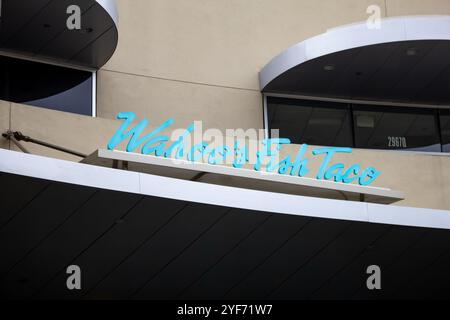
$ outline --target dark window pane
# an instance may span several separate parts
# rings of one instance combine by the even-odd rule
[[[440,110],[440,122],[442,141],[442,146],[443,152],[450,152],[450,110]]]
[[[356,148],[383,149],[396,149],[437,152],[441,152],[440,139],[437,124],[436,111],[432,109],[402,108],[398,108],[386,106],[380,107],[372,106],[354,105],[353,109],[355,140]]]
[[[77,70],[7,57],[0,56],[0,99],[15,102],[62,111],[86,115],[92,115],[92,73],[90,72]]]
[[[88,78],[88,79],[72,88],[65,91],[49,97],[37,100],[24,102],[25,104],[56,110],[67,112],[75,113],[85,115],[92,115],[92,77]]]
[[[269,129],[280,129],[280,138],[289,138],[292,143],[299,144],[305,143],[313,145],[330,146],[352,146],[351,116],[348,105],[316,101],[312,101],[278,98],[269,97],[267,102]]]

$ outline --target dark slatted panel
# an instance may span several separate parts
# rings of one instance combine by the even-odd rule
[[[2,23],[0,35],[0,46],[3,47],[4,43],[10,39],[18,34],[29,22],[52,2],[52,0],[39,0],[27,1],[27,5],[25,7],[20,1],[10,0],[2,0]],[[22,14],[15,14],[19,12]]]
[[[145,284],[145,286],[134,296],[139,299],[147,298],[154,299],[173,299],[191,282],[198,277],[209,268],[220,261],[223,256],[234,248],[259,228],[271,215],[264,213],[255,213],[243,212],[239,210],[232,210],[219,222],[200,238],[189,248]]]
[[[353,59],[349,59],[338,76],[335,79],[329,89],[333,92],[348,92],[350,87],[352,91],[359,91],[363,87],[365,83],[370,82],[372,77],[380,68],[393,54],[400,47],[400,43],[388,43],[380,45],[367,47],[362,48],[359,52]],[[354,76],[358,74],[357,78]]]
[[[59,272],[72,263],[74,257],[91,245],[99,237],[110,229],[112,225],[132,208],[135,203],[139,200],[139,196],[123,193],[100,190],[69,219],[41,243],[3,279],[1,289],[3,293],[7,292],[9,297],[19,298],[24,297],[31,297],[36,293]]]
[[[45,45],[49,43],[67,28],[66,23],[68,16],[66,13],[67,8],[74,3],[74,0],[54,0],[46,6],[24,26],[21,30],[5,43],[8,49],[20,52],[30,52],[38,54]],[[92,0],[80,0],[76,2],[82,11],[86,10],[94,4]],[[72,46],[69,42],[66,44]],[[14,13],[18,14],[20,11]]]
[[[92,289],[112,272],[114,268],[126,260],[129,254],[135,250],[144,242],[152,237],[186,206],[184,202],[165,199],[148,197],[144,199],[123,219],[119,221],[114,228],[100,239],[90,248],[77,257],[74,261],[74,264],[78,265],[84,270],[83,275],[83,291],[68,291],[65,284],[67,276],[65,272],[60,272],[57,277],[48,284],[40,295],[41,298],[80,298]],[[97,267],[91,268],[92,264]]]
[[[84,47],[78,52],[73,56],[70,57],[70,63],[78,63],[84,65],[94,65],[98,66],[102,65],[108,61],[113,54],[116,47],[117,42],[118,38],[117,30],[113,26],[99,36],[95,41]]]
[[[439,42],[431,41],[424,41],[420,43],[420,54],[413,56],[407,56],[406,51],[414,45],[409,42],[400,43],[400,44],[397,48],[379,68],[364,84],[359,90],[358,93],[360,97],[375,96],[383,96],[385,100],[394,100],[399,99],[398,93],[391,89],[403,81],[424,57],[439,44]],[[407,92],[406,99],[408,100],[412,98],[411,96],[412,92]],[[431,70],[431,65],[429,65],[428,72],[433,72],[436,70]]]
[[[391,299],[403,296],[404,294],[419,289],[420,294],[424,294],[421,288],[412,288],[405,290],[409,282],[419,276],[438,258],[450,248],[450,232],[447,230],[430,230],[423,235],[420,241],[411,246],[402,254],[397,256],[393,263],[383,268],[383,279],[386,285],[383,288],[382,292],[376,292],[384,298]],[[371,298],[376,296],[364,290],[355,297],[360,298]]]
[[[366,247],[366,250],[356,257],[349,261],[348,265],[339,270],[319,288],[312,294],[312,298],[317,299],[332,299],[338,297],[348,299],[353,297],[360,290],[366,290],[365,284],[367,279],[366,270],[368,266],[376,264],[380,266],[383,270],[387,265],[391,264],[394,259],[405,252],[409,246],[417,241],[422,237],[426,230],[417,228],[405,228],[390,226],[388,230]]]
[[[276,252],[235,287],[226,294],[225,298],[238,299],[250,298],[262,299],[266,298],[284,281],[296,270],[300,267],[306,264],[322,250],[326,248],[350,226],[351,222],[314,219],[298,234]]]
[[[439,299],[443,297],[450,297],[450,280],[448,276],[450,261],[450,250],[448,250],[440,256],[423,270],[419,276],[416,275],[408,280],[400,294],[397,296],[410,299],[430,299],[435,298]]]
[[[404,41],[392,43],[384,43],[336,52],[303,63],[288,70],[273,80],[263,90],[269,92],[337,98],[409,103],[448,104],[450,100],[448,94],[450,61],[448,54],[450,50],[450,40],[424,40],[422,41]],[[323,68],[329,65],[335,66],[333,71],[327,71]],[[407,53],[411,49],[415,49],[415,54],[411,55]]]
[[[450,63],[449,59],[442,59],[442,57],[450,57],[450,46],[443,42],[440,42],[430,51],[425,55],[422,56],[422,58],[414,68],[410,69],[406,76],[394,86],[390,90],[390,95],[395,94],[402,96],[409,96],[414,99],[416,95],[420,95],[420,93],[426,93],[428,97],[423,96],[418,99],[427,99],[432,100],[433,82],[437,80],[440,74],[449,67]]]
[[[106,63],[112,55],[116,47],[118,39],[118,31],[112,18],[98,2],[93,0],[2,0],[2,21],[0,31],[0,49],[10,54],[56,63],[63,63],[97,69]],[[81,30],[69,30],[66,25],[68,17],[67,8],[71,5],[78,5],[81,10]]]
[[[0,230],[5,227],[8,222],[17,214],[22,210],[24,210],[30,202],[42,192],[49,184],[48,182],[35,179],[31,180],[29,178],[5,174],[0,177],[0,184],[1,188],[0,197],[1,208],[0,213]]]
[[[253,272],[255,268],[262,264],[289,241],[293,237],[300,233],[311,219],[304,217],[299,217],[283,215],[272,215],[269,219],[264,221],[262,225],[244,241],[227,255],[216,265],[194,282],[181,293],[180,298],[189,299],[200,299],[204,297],[208,297],[212,299],[218,299],[224,296],[230,290]]]
[[[310,298],[311,294],[320,288],[320,286],[333,276],[336,271],[345,267],[347,263],[363,252],[372,242],[385,232],[388,227],[383,225],[360,223],[352,223],[349,229],[338,237],[317,255],[305,264],[300,267],[281,283],[272,293],[268,298],[281,299],[289,299],[293,297],[304,299]]]
[[[205,205],[193,204],[188,206],[181,212],[166,226],[151,238],[130,254],[129,258],[121,264],[86,297],[91,298],[127,298],[132,296],[138,292],[144,284],[165,268],[169,264],[197,241],[203,234],[207,232],[216,224],[225,217],[230,209]]]
[[[170,298],[193,299],[245,298],[256,299],[298,299],[419,298],[450,298],[450,231],[446,230],[404,227],[263,213],[103,190],[45,181],[0,173],[0,182],[4,190],[0,204],[0,212],[9,218],[0,231],[0,295],[5,298],[68,299],[103,299],[107,298],[158,299]],[[82,291],[69,291],[66,286],[66,267],[73,264],[80,265],[82,272]],[[369,291],[366,286],[367,266],[380,265],[382,274],[382,291]]]
[[[108,30],[113,27],[113,20],[107,15],[103,14],[104,10],[101,6],[95,5],[97,6],[91,6],[87,11],[83,13],[81,18],[82,28],[89,28],[89,32],[75,32],[66,28],[65,28],[54,38],[45,45],[39,52],[39,56],[50,58],[57,57],[65,57],[63,61],[67,62],[73,57],[77,55],[80,51],[96,41],[100,36]],[[69,43],[71,44],[70,46],[66,45]]]
[[[0,252],[4,253],[4,258],[0,260],[0,274],[4,274],[24,258],[26,254],[32,250],[48,236],[75,214],[77,213],[77,209],[85,203],[93,194],[95,190],[88,188],[81,188],[71,185],[55,183],[51,185],[15,216],[0,232]]]

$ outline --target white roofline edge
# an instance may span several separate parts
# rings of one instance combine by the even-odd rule
[[[205,163],[201,163],[184,160],[178,160],[155,156],[114,150],[98,149],[98,156],[101,158],[161,166],[182,169],[192,170],[202,172],[212,173],[258,180],[290,184],[300,186],[318,188],[324,190],[330,190],[383,197],[398,201],[406,198],[403,192],[386,188],[339,183],[331,181],[319,180],[307,177],[300,177],[287,175],[283,175],[275,173],[259,172],[245,168],[240,169],[222,165],[213,165]]]
[[[113,20],[116,26],[116,28],[118,28],[119,20],[119,16],[118,11],[117,4],[116,0],[96,0],[106,11],[111,17]]]
[[[450,229],[450,211],[396,206],[317,198],[245,189],[197,182],[95,166],[0,149],[0,172],[8,173],[53,181],[111,190],[179,200],[207,204],[275,213],[344,220],[430,228]]]

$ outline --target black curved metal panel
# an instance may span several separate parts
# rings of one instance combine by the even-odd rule
[[[369,100],[405,103],[438,104],[450,105],[450,97],[448,93],[450,89],[450,40],[422,40],[414,41],[392,42],[351,49],[330,54],[302,63],[278,76],[264,88],[264,92],[270,92],[344,99]]]
[[[0,24],[0,54],[45,62],[70,66],[78,68],[98,69],[108,61],[116,49],[118,38],[117,26],[113,18],[100,3],[94,0],[38,0],[34,1],[24,0],[3,0]],[[67,9],[71,5],[78,5],[81,10],[81,30],[69,30],[66,23],[68,18]]]
[[[378,299],[433,298],[448,299],[450,295],[450,230],[417,228],[273,214],[117,192],[4,174],[0,176],[0,185],[14,188],[4,188],[0,196],[0,217],[6,218],[0,226],[0,297],[6,299],[288,299]],[[383,272],[382,290],[369,291],[366,286],[367,265],[378,264]],[[73,264],[82,267],[83,285],[81,290],[68,290],[66,286],[66,267]]]

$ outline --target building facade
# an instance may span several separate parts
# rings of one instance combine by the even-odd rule
[[[144,251],[163,256],[164,250],[174,253],[148,274],[132,263],[121,271],[121,261],[140,248],[131,239],[118,257],[105,256],[115,268],[99,270],[88,282],[89,292],[73,296],[93,298],[295,298],[405,297],[412,292],[419,297],[428,289],[438,297],[449,297],[448,282],[442,292],[432,275],[441,272],[448,263],[450,216],[450,76],[450,2],[446,0],[329,0],[317,1],[295,0],[206,0],[184,1],[168,0],[36,1],[34,5],[2,0],[0,62],[2,69],[2,97],[0,101],[0,129],[6,138],[0,140],[3,178],[15,185],[49,182],[77,193],[81,203],[92,194],[87,188],[110,191],[103,200],[124,197],[111,205],[125,210],[134,203],[136,194],[155,198],[148,205],[172,214],[186,203],[195,203],[211,216],[191,212],[184,221],[194,238],[207,234],[197,251],[177,251],[183,244],[165,245],[180,232],[180,242],[194,241],[176,227]],[[213,165],[199,158],[195,167],[171,161],[173,155],[153,157],[150,163],[137,146],[128,151],[125,137],[109,148],[112,138],[124,121],[118,113],[136,114],[134,126],[144,119],[150,120],[142,132],[153,132],[170,118],[174,122],[160,131],[176,141],[175,129],[185,128],[200,120],[202,132],[214,132],[225,139],[238,128],[247,133],[244,141],[259,145],[266,139],[275,138],[272,129],[279,129],[279,138],[291,139],[280,149],[278,160],[291,156],[290,170],[295,166],[294,157],[305,145],[309,172],[285,174],[280,165],[265,175],[255,169],[255,163]],[[8,297],[56,297],[69,295],[57,285],[64,282],[63,272],[43,268],[37,280],[29,276],[19,284],[5,279],[2,294]],[[1,274],[18,276],[31,270],[45,249],[45,240],[50,231],[43,231],[17,248],[6,246],[7,255]],[[279,245],[247,261],[248,268],[229,273],[224,271],[238,267],[241,253],[232,250],[234,245],[247,244],[242,250],[253,250],[260,245],[245,242],[255,229],[261,243],[265,233],[256,227],[268,224],[266,232],[278,237]],[[366,281],[362,266],[377,263],[388,269],[387,291],[367,294],[357,281]],[[326,274],[314,273],[327,261],[313,258],[330,242],[339,253],[341,233],[361,245],[341,252],[346,259],[330,258],[336,266]],[[235,243],[207,237],[208,226],[222,217],[223,207],[242,211],[237,219],[224,222],[218,234],[242,239]],[[20,215],[25,209],[13,210],[2,218],[0,237],[14,239],[10,226],[28,224]],[[318,150],[328,147],[342,148],[330,162],[344,165],[341,171],[320,172],[325,155]],[[60,263],[60,268],[72,262],[89,265],[99,247],[85,257],[78,252],[89,248],[89,240]],[[114,234],[108,249],[118,245],[141,224],[158,224],[143,216],[127,232]],[[81,29],[69,30],[66,24],[77,11],[65,11],[73,3],[80,8]],[[312,248],[303,248],[301,240],[289,247],[289,240],[304,227]],[[161,190],[134,189],[134,173],[149,184],[161,183]],[[415,284],[416,291],[403,290],[416,271],[429,277]],[[380,238],[376,259],[357,260]],[[306,260],[291,260],[281,254],[285,240],[290,256],[299,252]],[[340,290],[337,285],[358,271],[357,279]],[[308,231],[308,218],[321,220],[322,226]],[[230,287],[224,282],[211,286],[214,276],[229,277]],[[66,229],[66,234],[83,226],[82,218]],[[416,263],[403,279],[397,275],[412,262]],[[79,173],[79,178],[56,174],[56,170]],[[22,140],[16,133],[58,148]],[[180,275],[177,284],[170,282],[174,274],[187,274],[185,283]],[[421,243],[414,254],[406,250],[417,242]],[[91,165],[112,171],[91,172]],[[116,282],[103,278],[117,271]],[[140,263],[153,263],[143,252]],[[11,208],[15,208],[13,200],[1,199]],[[120,211],[107,219],[121,220]],[[20,146],[37,158],[27,158]],[[293,219],[265,224],[270,219]],[[218,245],[212,249],[205,244],[208,240]],[[17,176],[27,176],[29,180],[17,182]],[[272,265],[263,262],[279,255]],[[212,259],[198,259],[204,252]],[[425,264],[415,261],[421,253]],[[316,234],[322,233],[331,235],[331,240]],[[253,215],[251,222],[240,215]],[[123,292],[118,282],[127,283]],[[267,274],[281,274],[267,280]],[[305,281],[312,274],[316,282]],[[377,168],[370,174],[365,168]],[[265,277],[266,285],[257,284]],[[158,205],[155,199],[166,199]]]

